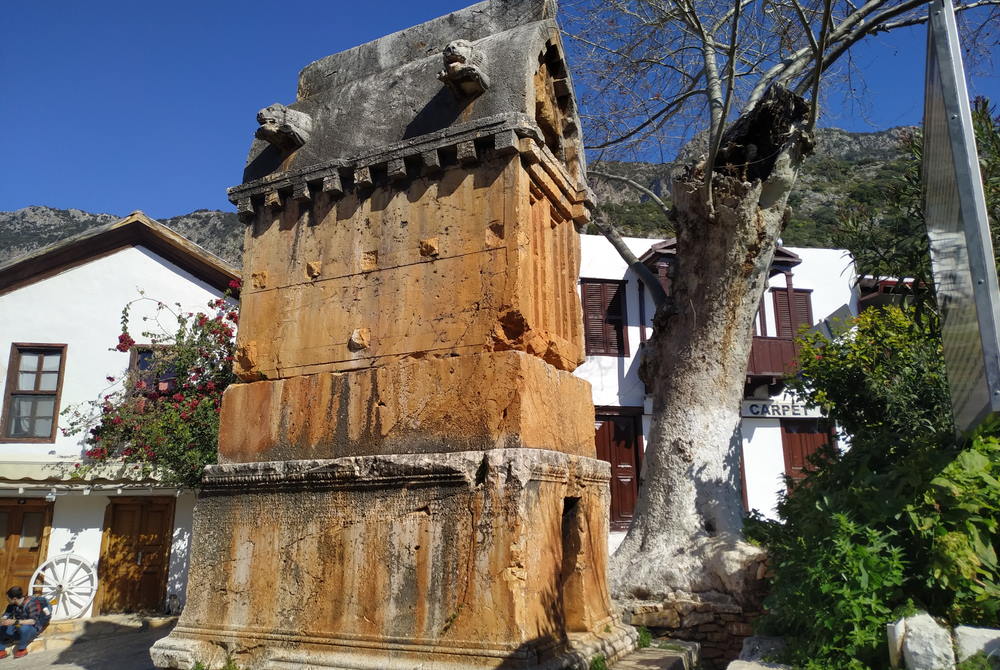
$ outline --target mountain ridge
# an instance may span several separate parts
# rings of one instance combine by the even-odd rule
[[[788,225],[782,235],[783,243],[790,246],[833,246],[838,218],[846,209],[866,206],[878,196],[880,178],[898,172],[903,155],[901,142],[914,128],[900,127],[867,133],[857,133],[834,128],[817,129],[816,150],[804,163],[796,186],[789,201],[791,212]],[[116,215],[34,205],[12,211],[0,212],[0,263],[82,232],[88,228],[121,220]],[[658,238],[669,236],[669,224],[658,206],[635,190],[592,174],[589,181],[597,196],[600,210],[611,218],[623,235]],[[243,226],[235,212],[199,209],[189,213],[158,220],[163,224],[237,267],[242,265]],[[670,174],[684,163],[697,159],[703,153],[704,137],[689,142],[673,163],[604,161],[593,164],[595,170],[620,174],[633,179],[668,200]]]

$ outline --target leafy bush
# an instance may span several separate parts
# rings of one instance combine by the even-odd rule
[[[885,623],[918,607],[962,623],[995,623],[998,613],[1000,573],[997,566],[1000,508],[1000,430],[991,425],[964,444],[955,438],[938,334],[932,328],[915,322],[913,309],[888,308],[863,312],[850,332],[831,342],[814,333],[800,339],[800,374],[788,384],[811,406],[820,406],[850,437],[850,450],[827,447],[813,458],[813,469],[777,506],[781,523],[756,518],[747,525],[750,536],[768,548],[774,574],[762,629],[789,637],[786,660],[807,668],[882,668],[889,662],[883,633]]]
[[[602,655],[598,654],[592,658],[589,664],[589,670],[608,670],[607,659]]]
[[[956,665],[956,670],[1000,670],[1000,660],[992,655],[988,656],[983,651],[978,653],[964,660]]]
[[[638,629],[638,637],[637,646],[641,649],[647,648],[651,646],[653,637],[651,631],[647,628],[641,625]]]
[[[118,377],[108,376],[111,385],[100,400],[69,408],[64,413],[70,418],[66,434],[85,433],[87,464],[77,464],[82,473],[96,462],[111,461],[138,464],[146,472],[156,470],[165,483],[194,487],[200,482],[204,466],[217,461],[217,439],[223,390],[233,381],[234,335],[239,310],[226,297],[209,302],[210,313],[182,313],[178,304],[175,310],[163,302],[142,296],[126,305],[122,314],[122,330],[114,349],[127,353],[137,345],[130,332],[130,310],[136,302],[151,301],[156,302],[156,316],[151,319],[160,329],[143,332],[141,336],[150,343],[151,359],[146,370],[131,369]],[[161,319],[176,327],[172,330],[161,325]]]

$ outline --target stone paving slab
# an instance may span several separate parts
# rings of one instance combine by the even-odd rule
[[[652,647],[634,651],[613,665],[613,670],[689,670],[685,662],[685,656],[683,652]]]

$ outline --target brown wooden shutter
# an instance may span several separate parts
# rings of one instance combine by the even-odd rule
[[[804,478],[807,472],[813,468],[808,458],[824,445],[835,442],[826,420],[806,419],[781,419],[781,426],[782,443],[786,475],[795,480]]]
[[[617,281],[581,279],[581,291],[583,307],[586,351],[587,355],[601,355],[628,356],[627,334],[625,330],[626,316],[624,282]]]
[[[606,346],[604,334],[604,295],[602,283],[583,280],[581,284],[582,299],[584,315],[584,326],[586,353],[590,355],[606,355]]]
[[[799,328],[803,325],[811,326],[813,322],[811,304],[811,290],[796,289],[792,290],[794,309],[794,313],[789,307],[789,292],[785,289],[773,289],[773,298],[775,311],[776,335],[780,337],[794,337],[798,335]]]

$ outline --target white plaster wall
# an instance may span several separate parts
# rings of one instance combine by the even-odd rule
[[[188,578],[193,515],[196,496],[192,491],[185,491],[178,497],[176,502],[173,533],[166,591],[166,595],[175,594],[179,599],[182,607],[185,601],[186,583]]]
[[[106,495],[74,493],[58,496],[53,509],[53,516],[46,561],[62,553],[72,553],[80,556],[89,562],[96,568],[99,562],[103,523],[108,500]],[[90,616],[92,610],[89,608],[82,616]]]
[[[138,291],[142,289],[148,297],[161,300],[172,306],[179,301],[182,311],[205,311],[207,303],[221,293],[170,262],[141,247],[127,247],[113,253],[7,293],[0,295],[0,383],[6,379],[11,344],[15,342],[67,344],[65,368],[60,410],[101,397],[108,385],[105,378],[110,375],[118,378],[128,365],[129,354],[110,350],[116,343],[120,328],[121,311],[125,304],[139,297]],[[66,437],[58,430],[55,443],[33,444],[0,442],[0,462],[51,462],[79,460],[81,453],[80,436]],[[143,323],[142,317],[155,315],[155,302],[147,301],[133,305],[131,332],[138,343],[145,341],[138,333],[153,329],[153,323]],[[171,330],[177,326],[165,321],[164,326]],[[65,426],[65,419],[60,416],[60,426]]]
[[[769,518],[777,518],[776,509],[779,493],[785,490],[783,479],[784,469],[784,459],[780,426],[780,420],[776,418],[762,419],[744,418],[741,422],[744,474],[748,507]]]
[[[599,406],[643,406],[645,392],[644,385],[638,377],[638,357],[641,347],[641,332],[638,279],[603,236],[581,235],[581,278],[626,280],[626,329],[629,353],[629,357],[599,356],[588,356],[584,362],[574,373],[591,383],[593,390],[593,403]],[[637,238],[623,238],[635,255],[640,256],[659,240]],[[643,291],[644,311],[648,337],[650,330],[654,308],[647,291]]]

